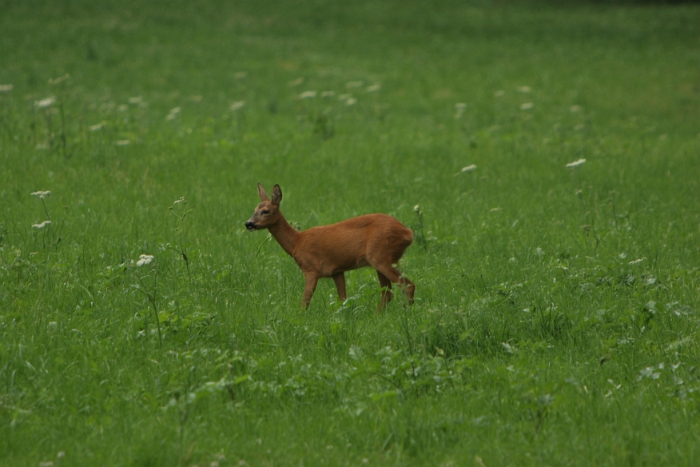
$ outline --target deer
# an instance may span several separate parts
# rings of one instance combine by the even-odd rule
[[[247,231],[254,231],[267,229],[279,244],[296,262],[303,274],[305,281],[302,306],[308,309],[319,278],[333,278],[339,299],[344,302],[347,298],[344,272],[367,266],[375,268],[382,289],[378,312],[383,311],[392,298],[392,283],[400,287],[403,291],[409,304],[414,302],[415,285],[398,270],[398,263],[405,251],[413,243],[413,232],[392,216],[382,213],[362,215],[333,224],[314,227],[300,231],[290,225],[280,211],[282,192],[278,183],[274,186],[271,200],[262,185],[258,182],[258,193],[261,200],[250,219],[245,224]]]

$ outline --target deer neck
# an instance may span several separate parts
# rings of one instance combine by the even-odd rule
[[[284,217],[280,213],[280,220],[276,223],[268,228],[269,232],[289,255],[293,257],[293,253],[300,234],[300,232],[295,229],[288,223]]]

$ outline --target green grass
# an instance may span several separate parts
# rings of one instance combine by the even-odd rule
[[[6,2],[0,20],[0,86],[0,131],[0,465],[254,465],[693,466],[700,463],[700,316],[700,54],[700,9],[697,5],[618,7],[590,4],[444,2],[247,2]],[[396,299],[383,314],[374,312],[380,296],[375,272],[365,269],[347,275],[349,300],[338,304],[333,281],[321,281],[308,311],[299,308],[304,281],[294,261],[264,232],[248,233],[242,227],[258,202],[256,183],[282,185],[284,215],[302,229],[372,212],[388,212],[416,231],[416,241],[402,260],[402,269],[416,284],[416,305],[406,308]],[[151,264],[136,266],[140,254],[155,255]],[[564,166],[583,157],[587,162],[571,170]],[[36,103],[51,96],[54,103],[41,109]],[[43,200],[30,193],[51,190]]]

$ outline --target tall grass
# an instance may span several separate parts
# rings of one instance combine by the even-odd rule
[[[0,459],[2,465],[547,465],[694,465],[698,463],[698,341],[699,234],[697,49],[700,12],[696,6],[611,7],[592,5],[391,2],[234,4],[216,1],[192,3],[10,2],[1,17],[0,90]],[[304,283],[296,265],[264,232],[247,233],[242,226],[257,203],[256,182],[284,187],[284,215],[301,229],[371,212],[387,212],[415,230],[417,239],[402,261],[402,270],[416,282],[416,305],[406,308],[396,299],[383,314],[374,312],[380,293],[373,270],[361,270],[347,276],[349,300],[339,303],[332,282],[321,281],[309,310],[298,307]]]

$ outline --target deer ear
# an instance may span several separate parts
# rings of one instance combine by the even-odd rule
[[[279,205],[281,201],[282,197],[282,193],[279,185],[277,184],[276,184],[273,189],[272,196],[272,203],[276,205]]]
[[[258,183],[258,192],[260,197],[262,201],[267,201],[270,199],[269,198],[266,192],[260,183]]]

